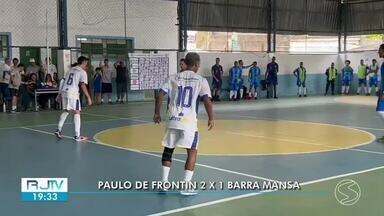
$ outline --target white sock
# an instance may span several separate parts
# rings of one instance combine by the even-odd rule
[[[384,112],[383,111],[379,111],[378,113],[384,120]]]
[[[347,86],[346,87],[346,94],[349,94],[349,88],[351,87]]]
[[[16,110],[17,108],[17,106],[12,106],[12,110]]]
[[[343,86],[342,87],[342,94],[346,93],[345,92],[345,88],[347,87]]]
[[[243,89],[240,89],[240,99],[244,98],[243,97]]]
[[[234,91],[232,89],[230,92],[230,99],[232,99],[234,95]]]
[[[303,94],[306,95],[307,93],[307,88],[305,87],[303,87]]]
[[[378,92],[379,90],[378,86],[377,88],[376,86],[375,91]]]
[[[74,117],[75,133],[75,136],[78,137],[80,137],[80,133],[81,123],[80,114],[75,114]]]
[[[164,166],[162,166],[162,181],[164,182],[168,182],[168,178],[170,170],[170,167]]]
[[[258,97],[258,93],[259,92],[255,91],[254,96],[255,97],[257,98]]]
[[[184,181],[186,182],[190,182],[192,179],[194,171],[186,170],[185,169]]]
[[[63,112],[60,117],[58,125],[58,130],[61,131],[62,131],[62,128],[64,124],[66,119],[69,114],[68,112]]]
[[[359,95],[361,91],[361,87],[358,87],[357,92]]]

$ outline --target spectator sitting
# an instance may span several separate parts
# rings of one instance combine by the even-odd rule
[[[47,74],[46,77],[45,82],[40,83],[39,88],[44,89],[57,89],[58,86],[56,81],[52,78],[51,74]],[[55,102],[55,98],[57,97],[57,94],[45,94],[47,95],[41,94],[43,95],[39,95],[39,103],[42,108],[42,109],[46,109],[47,103],[54,102]]]

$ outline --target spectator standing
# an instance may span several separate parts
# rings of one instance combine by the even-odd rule
[[[220,94],[222,86],[222,82],[223,70],[222,66],[220,64],[220,58],[216,58],[216,62],[215,65],[213,65],[211,69],[212,77],[213,96],[213,101],[220,101]]]
[[[127,69],[125,65],[124,61],[119,61],[114,64],[114,65],[116,72],[116,85],[117,99],[117,103],[119,103],[123,104],[126,97],[127,89]]]
[[[20,95],[19,91],[21,83],[21,74],[22,74],[24,69],[23,68],[24,66],[18,64],[18,59],[13,59],[13,64],[14,64],[11,69],[11,74],[9,87],[12,98],[12,106],[11,113],[15,113],[17,112],[17,108],[18,100]]]
[[[11,98],[9,86],[11,77],[11,62],[10,58],[6,58],[5,61],[5,63],[2,68],[0,79],[0,92],[3,105],[3,111],[5,112],[10,104]]]
[[[101,61],[99,65],[101,67],[102,73],[102,97],[101,102],[108,101],[109,104],[112,104],[112,68],[110,68],[108,59],[105,59],[104,61],[104,65]],[[106,98],[106,100],[103,99]]]
[[[333,96],[334,94],[335,87],[335,83],[337,76],[338,72],[336,68],[335,69],[335,65],[332,61],[331,65],[332,66],[328,68],[325,73],[327,78],[326,88],[325,95],[326,96],[328,92],[329,88],[330,86],[331,88],[331,92]]]
[[[94,100],[96,105],[97,105],[101,104],[101,100],[102,84],[102,75],[101,68],[99,67],[97,67],[95,71],[95,73],[93,79],[93,84]]]
[[[276,64],[276,59],[277,58],[273,57],[271,62],[267,65],[267,70],[265,75],[267,84],[267,98],[269,98],[273,95],[274,98],[277,99],[277,91],[278,79],[277,75],[279,71],[279,67],[277,63]],[[273,94],[271,92],[272,90]]]

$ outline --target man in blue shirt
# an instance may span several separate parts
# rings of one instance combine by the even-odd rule
[[[258,91],[257,90],[260,85],[260,81],[261,71],[259,67],[257,65],[257,61],[253,62],[252,66],[249,71],[249,81],[250,85],[249,89],[251,93],[250,95],[252,99],[257,99],[258,93]]]
[[[273,96],[275,99],[279,98],[277,96],[276,86],[278,85],[278,81],[277,74],[279,70],[279,66],[278,65],[275,61],[276,61],[276,58],[274,56],[272,59],[272,62],[267,65],[267,70],[265,74],[265,76],[267,84],[267,98],[270,98],[271,94],[270,90],[271,91],[273,92]]]
[[[234,66],[230,69],[229,73],[230,79],[230,87],[231,85],[230,94],[230,100],[237,100],[237,94],[242,86],[242,79],[241,81],[242,74],[242,70],[239,66],[239,65],[238,61],[234,61]]]
[[[384,93],[384,63],[382,63],[381,68],[381,77],[379,94],[377,106],[376,110],[380,116],[384,119]],[[384,44],[381,44],[381,45],[378,52],[380,58],[384,58]],[[379,142],[384,143],[384,137],[378,139]]]

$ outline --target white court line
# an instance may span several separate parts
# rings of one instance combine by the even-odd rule
[[[280,182],[277,180],[271,179],[259,176],[248,174],[221,168],[208,165],[204,164],[197,163],[194,165],[198,166],[223,172],[234,174],[251,178],[256,179],[267,181]],[[110,145],[102,142],[96,141],[92,141],[89,140],[84,142],[94,143],[94,144],[106,146],[119,149],[126,150],[142,154],[159,158],[163,157],[160,155],[150,153],[136,150]],[[23,129],[32,131],[49,135],[54,136],[55,136],[53,133],[41,130],[29,128],[27,127],[20,127]],[[173,161],[176,161],[184,163],[186,162],[183,160],[178,159],[174,158]],[[64,138],[73,139],[73,137],[65,136],[63,136]]]
[[[258,192],[245,194],[217,200],[209,202],[199,204],[180,208],[148,215],[149,216],[161,216],[185,211],[203,207],[217,204],[240,199],[259,195],[267,193],[277,191],[275,190],[266,190],[268,191],[264,191]],[[332,176],[315,180],[306,182],[300,183],[301,186],[310,185],[316,183],[318,183],[331,180],[345,177],[360,174],[377,170],[382,169],[384,168],[384,166],[378,166],[380,167],[376,167],[364,170],[349,173]]]
[[[351,127],[360,129],[371,130],[384,131],[384,128],[376,128],[364,127],[352,126],[348,126]]]
[[[93,123],[110,121],[123,120],[129,120],[144,123],[146,123],[150,121],[141,120],[136,118],[140,118],[143,116],[133,116],[131,117],[125,117],[113,118],[113,117],[109,119],[94,120],[84,121],[81,123]],[[0,128],[0,130],[19,129],[25,127],[38,127],[53,126],[57,126],[57,123],[49,123],[51,124],[46,124],[28,125],[19,126],[9,127],[4,127]],[[72,122],[68,122],[64,124],[67,125],[71,125],[74,123]]]

